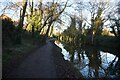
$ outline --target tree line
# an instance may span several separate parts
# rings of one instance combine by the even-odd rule
[[[29,32],[31,32],[33,37],[37,35],[37,34],[42,35],[44,35],[43,40],[47,39],[47,37],[51,36],[53,32],[53,30],[54,24],[58,23],[62,24],[61,23],[63,20],[59,17],[63,17],[62,13],[63,14],[68,15],[70,18],[71,22],[67,24],[71,25],[61,34],[61,35],[65,36],[67,40],[71,41],[72,40],[78,40],[78,42],[82,40],[84,43],[84,36],[87,36],[88,40],[89,43],[94,44],[98,42],[98,41],[97,37],[101,35],[106,22],[107,22],[111,23],[108,25],[112,30],[112,32],[119,41],[120,37],[120,26],[119,28],[120,23],[119,19],[120,11],[120,3],[118,2],[117,6],[115,6],[111,7],[107,1],[106,2],[102,1],[94,2],[94,1],[83,3],[85,2],[79,1],[79,0],[72,4],[73,5],[68,6],[68,4],[69,0],[63,3],[58,2],[55,0],[50,1],[52,2],[43,3],[43,0],[39,0],[38,2],[34,2],[33,0],[23,0],[22,2],[10,3],[9,4],[7,8],[7,6],[3,9],[3,13],[6,8],[10,9],[14,8],[19,10],[19,17],[18,30],[17,28],[18,33],[19,43],[21,43],[21,39],[23,32],[23,28]],[[70,13],[64,10],[68,7],[73,7],[74,4],[76,5],[74,8],[74,10],[78,12],[80,14],[68,14]],[[89,15],[89,20],[84,14],[85,12],[83,11],[87,10]],[[61,26],[59,27],[63,27],[65,26]],[[26,24],[23,23],[26,22]],[[77,29],[76,27],[77,25]],[[62,39],[62,36],[61,37]]]
[[[120,33],[119,35],[120,29],[120,16],[119,18],[120,12],[120,2],[118,2],[116,6],[112,6],[112,8],[109,3],[109,2],[100,1],[96,2],[92,1],[90,2],[84,3],[81,1],[77,1],[76,4],[77,5],[76,9],[79,13],[79,15],[71,14],[73,15],[68,14],[71,20],[70,25],[60,36],[59,39],[63,40],[67,42],[71,42],[72,40],[85,43],[85,42],[89,44],[98,44],[99,40],[98,38],[100,35],[101,37],[103,33],[106,33],[103,30],[105,26],[109,26],[107,27],[111,28],[111,31],[109,32],[113,33],[118,41],[120,40]],[[87,16],[82,12],[85,10],[87,10],[89,15],[89,19],[85,17]],[[105,25],[107,24],[105,23],[109,23],[110,24]],[[85,41],[85,37],[87,38]]]
[[[55,22],[60,20],[59,18],[60,16],[64,11],[67,6],[68,0],[66,2],[62,3],[60,3],[54,0],[52,2],[48,2],[43,4],[43,0],[36,1],[38,2],[36,3],[35,1],[31,0],[24,0],[21,2],[12,3],[12,2],[3,9],[4,10],[8,9],[6,8],[10,9],[15,8],[13,9],[18,9],[19,11],[19,22],[17,28],[18,35],[16,36],[18,36],[17,41],[18,39],[18,43],[19,43],[23,42],[21,41],[23,34],[24,36],[23,31],[27,31],[33,34],[32,35],[34,38],[37,34],[39,35],[43,35],[43,37],[40,37],[44,40],[43,41],[47,39],[49,36],[50,35],[51,35],[53,28]],[[4,12],[1,16],[1,20],[3,15],[4,17]],[[4,29],[6,26],[3,25]],[[11,19],[10,21],[12,21]],[[9,26],[10,28],[10,25]]]

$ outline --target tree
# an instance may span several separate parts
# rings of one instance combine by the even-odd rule
[[[6,13],[6,10],[12,10],[8,12],[14,11],[12,12],[14,12],[13,17],[16,12],[17,14],[17,12],[21,6],[22,5],[22,8],[20,10],[20,17],[19,24],[17,28],[17,29],[19,33],[15,33],[17,34],[17,39],[16,39],[18,43],[21,43],[21,39],[22,35],[21,36],[22,32],[22,29],[25,15],[27,4],[27,0],[23,0],[23,2],[22,3],[20,2],[10,2],[6,3],[9,5],[6,5],[4,9],[2,10],[4,15],[5,13],[6,15],[5,11]]]
[[[53,0],[53,2],[49,2],[46,4],[42,4],[42,0],[40,0],[40,4],[37,6],[36,7],[38,8],[34,8],[33,5],[33,1],[31,6],[30,1],[30,0],[29,1],[30,15],[29,13],[28,15],[29,12],[27,12],[27,16],[26,15],[27,19],[27,23],[28,23],[27,27],[30,28],[30,32],[31,30],[33,34],[35,30],[36,31],[39,33],[43,33],[41,32],[44,31],[46,28],[45,38],[47,38],[50,32],[51,34],[52,32],[51,33],[54,22],[56,22],[61,14],[62,14],[65,9],[67,5],[68,1],[66,2],[64,7],[62,7],[64,8],[60,10],[60,3],[56,2]]]
[[[64,11],[67,5],[68,1],[68,0],[67,1],[65,4],[64,8],[61,10],[59,9],[60,5],[59,3],[55,2],[53,1],[55,0],[53,0],[52,5],[51,4],[49,8],[48,6],[48,10],[47,8],[49,14],[47,14],[45,15],[45,19],[41,28],[40,31],[47,25],[48,25],[47,28],[48,26],[45,36],[46,39],[48,36],[48,34],[50,30],[51,26],[58,18]]]
[[[100,2],[90,2],[86,5],[89,5],[87,6],[88,8],[87,9],[90,13],[91,16],[90,17],[91,21],[90,19],[90,23],[89,21],[85,19],[87,23],[91,26],[90,29],[90,35],[89,33],[91,40],[90,38],[90,43],[94,44],[98,43],[94,41],[99,41],[94,39],[98,39],[96,37],[101,35],[104,23],[109,19],[106,18],[106,14],[104,14],[109,12],[106,12],[108,10],[109,11],[109,7],[108,2],[104,2],[98,1]]]
[[[22,9],[20,9],[20,20],[19,25],[20,29],[22,29],[24,20],[25,15],[26,11],[27,5],[28,0],[23,0],[23,4],[22,2],[23,6],[22,4]]]
[[[23,0],[22,10],[21,8],[20,11],[20,18],[19,25],[18,28],[19,26],[18,32],[19,30],[19,43],[21,43],[22,31],[24,19],[26,11],[27,5],[28,0]]]
[[[111,26],[109,27],[111,27],[113,32],[117,39],[120,39],[120,1],[117,6],[116,11],[111,14],[115,14],[113,15],[109,14],[111,15],[108,16],[111,23]],[[118,16],[115,16],[116,15]]]
[[[76,27],[76,22],[77,24],[76,20],[76,16],[74,15],[72,16],[70,15],[71,22],[69,27],[63,32],[62,31],[62,35],[65,41],[69,43],[70,42],[71,42],[72,41],[70,40],[71,38],[73,43],[76,43],[77,40],[79,42],[80,37],[79,36],[79,31]],[[78,38],[79,38],[79,39],[78,40]]]

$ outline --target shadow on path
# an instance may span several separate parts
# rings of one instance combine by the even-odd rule
[[[57,78],[55,66],[53,59],[52,52],[53,45],[50,41],[46,41],[46,44],[42,47],[41,47],[33,53],[28,56],[21,64],[21,65],[10,74],[6,77],[9,78]]]

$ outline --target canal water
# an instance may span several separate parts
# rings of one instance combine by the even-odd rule
[[[120,70],[119,66],[120,64],[120,60],[118,56],[112,53],[110,53],[109,49],[103,50],[105,49],[101,49],[91,46],[87,46],[83,47],[72,45],[64,44],[57,41],[55,41],[55,43],[58,47],[62,49],[62,52],[60,52],[64,55],[64,59],[69,61],[73,63],[75,68],[79,70],[80,74],[81,74],[86,78],[100,78],[104,77],[113,78],[117,77],[120,73],[120,71],[118,70]]]

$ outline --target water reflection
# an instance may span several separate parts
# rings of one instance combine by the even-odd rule
[[[83,76],[87,78],[91,78],[92,76],[92,78],[96,77],[94,78],[109,77],[113,77],[113,78],[119,75],[120,71],[119,70],[120,61],[118,57],[117,56],[112,54],[108,52],[102,51],[94,47],[90,46],[88,46],[82,47],[70,44],[63,44],[65,43],[61,44],[60,42],[56,41],[55,40],[55,44],[62,49],[62,54],[64,55],[64,59],[69,61],[73,62],[74,66],[78,69]]]

